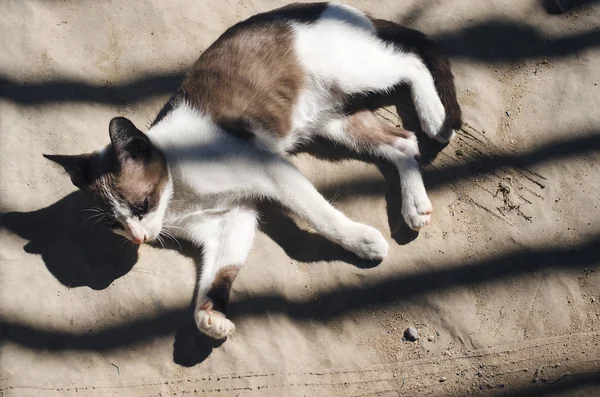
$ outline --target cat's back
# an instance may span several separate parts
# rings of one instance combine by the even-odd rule
[[[288,136],[294,129],[294,108],[302,94],[311,83],[305,64],[297,50],[299,28],[320,24],[325,20],[333,20],[367,29],[373,28],[365,15],[350,7],[328,3],[311,3],[307,4],[292,4],[269,12],[256,15],[231,27],[212,44],[200,57],[186,76],[179,94],[191,105],[210,117],[223,129],[246,139],[251,139],[261,135],[277,139]]]
[[[292,5],[265,13],[256,15],[231,27],[210,46],[199,58],[187,75],[182,85],[182,94],[189,103],[210,116],[220,127],[237,135],[251,139],[258,130],[282,136],[291,129],[290,109],[303,86],[305,77],[293,48],[294,33],[292,23],[309,23],[317,19],[326,7],[327,3],[303,5]]]

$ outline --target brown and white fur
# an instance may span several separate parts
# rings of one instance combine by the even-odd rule
[[[224,316],[231,285],[251,249],[257,225],[256,201],[264,199],[276,201],[306,220],[322,235],[364,259],[381,260],[388,253],[388,244],[378,230],[351,220],[334,208],[286,158],[286,152],[314,137],[322,137],[359,152],[388,160],[396,166],[400,175],[403,217],[411,228],[419,230],[430,222],[432,206],[427,196],[419,169],[417,140],[412,132],[383,124],[369,109],[352,107],[353,99],[368,94],[390,94],[398,85],[407,85],[410,89],[422,128],[427,135],[442,142],[448,141],[462,121],[449,62],[423,34],[386,21],[371,18],[351,7],[328,3],[292,5],[252,17],[228,29],[195,63],[178,90],[163,109],[146,135],[125,118],[114,118],[109,125],[111,144],[99,152],[75,156],[46,156],[65,167],[75,185],[89,193],[98,203],[100,215],[106,217],[109,227],[136,243],[156,240],[163,233],[190,240],[201,248],[202,270],[198,283],[195,317],[199,330],[214,338],[223,338],[233,332],[234,324]]]

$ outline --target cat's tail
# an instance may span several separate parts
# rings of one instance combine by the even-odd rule
[[[404,51],[408,51],[418,54],[432,75],[437,92],[446,111],[446,124],[450,126],[453,130],[458,130],[462,125],[462,112],[456,96],[456,90],[453,76],[448,58],[441,52],[436,44],[422,32],[401,26],[393,22],[374,18],[370,18],[377,31],[378,37],[387,42],[390,42],[398,46]]]

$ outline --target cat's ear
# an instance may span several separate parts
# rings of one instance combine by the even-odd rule
[[[43,154],[44,157],[62,166],[69,175],[73,184],[79,188],[82,189],[87,186],[92,182],[92,154],[70,155],[51,155]]]
[[[112,145],[118,157],[121,161],[129,158],[135,160],[145,160],[151,157],[153,145],[146,135],[138,129],[135,126],[131,121],[123,117],[115,117],[110,121],[109,128],[109,133]]]

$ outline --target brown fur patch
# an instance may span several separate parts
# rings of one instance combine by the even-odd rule
[[[294,4],[269,12],[256,15],[230,28],[204,52],[186,76],[179,91],[170,102],[174,103],[182,99],[187,101],[200,110],[207,113],[221,128],[245,139],[253,138],[253,130],[265,131],[276,136],[284,136],[291,131],[292,109],[304,84],[305,75],[293,50],[293,33],[287,21],[293,20],[308,23],[315,21],[327,6],[326,2],[311,4]],[[159,117],[169,111],[167,106]]]
[[[403,129],[391,126],[381,121],[371,110],[360,110],[348,116],[346,128],[347,132],[360,144],[372,149],[382,144],[393,144],[397,138],[408,138],[412,133]]]
[[[297,98],[304,81],[304,74],[292,49],[292,30],[285,23],[274,23],[267,25],[249,26],[243,30],[239,29],[233,33],[226,33],[201,56],[182,84],[183,96],[197,108],[208,113],[217,124],[235,134],[244,137],[252,136],[253,130],[263,130],[278,136],[285,136],[291,129],[291,110]]]
[[[109,186],[115,190],[111,192],[113,197],[123,200],[132,207],[136,209],[136,215],[152,209],[159,202],[160,194],[168,178],[166,160],[162,152],[154,146],[148,137],[142,132],[128,119],[121,117],[116,117],[111,120],[109,127],[109,133],[111,140],[111,145],[106,153],[108,158],[104,159],[105,163],[113,165],[105,171],[106,178],[100,179],[99,183],[106,183],[108,178],[113,183]]]
[[[240,265],[229,265],[220,269],[215,278],[207,295],[212,302],[215,310],[223,312],[225,311],[229,300],[230,289],[241,267]]]

